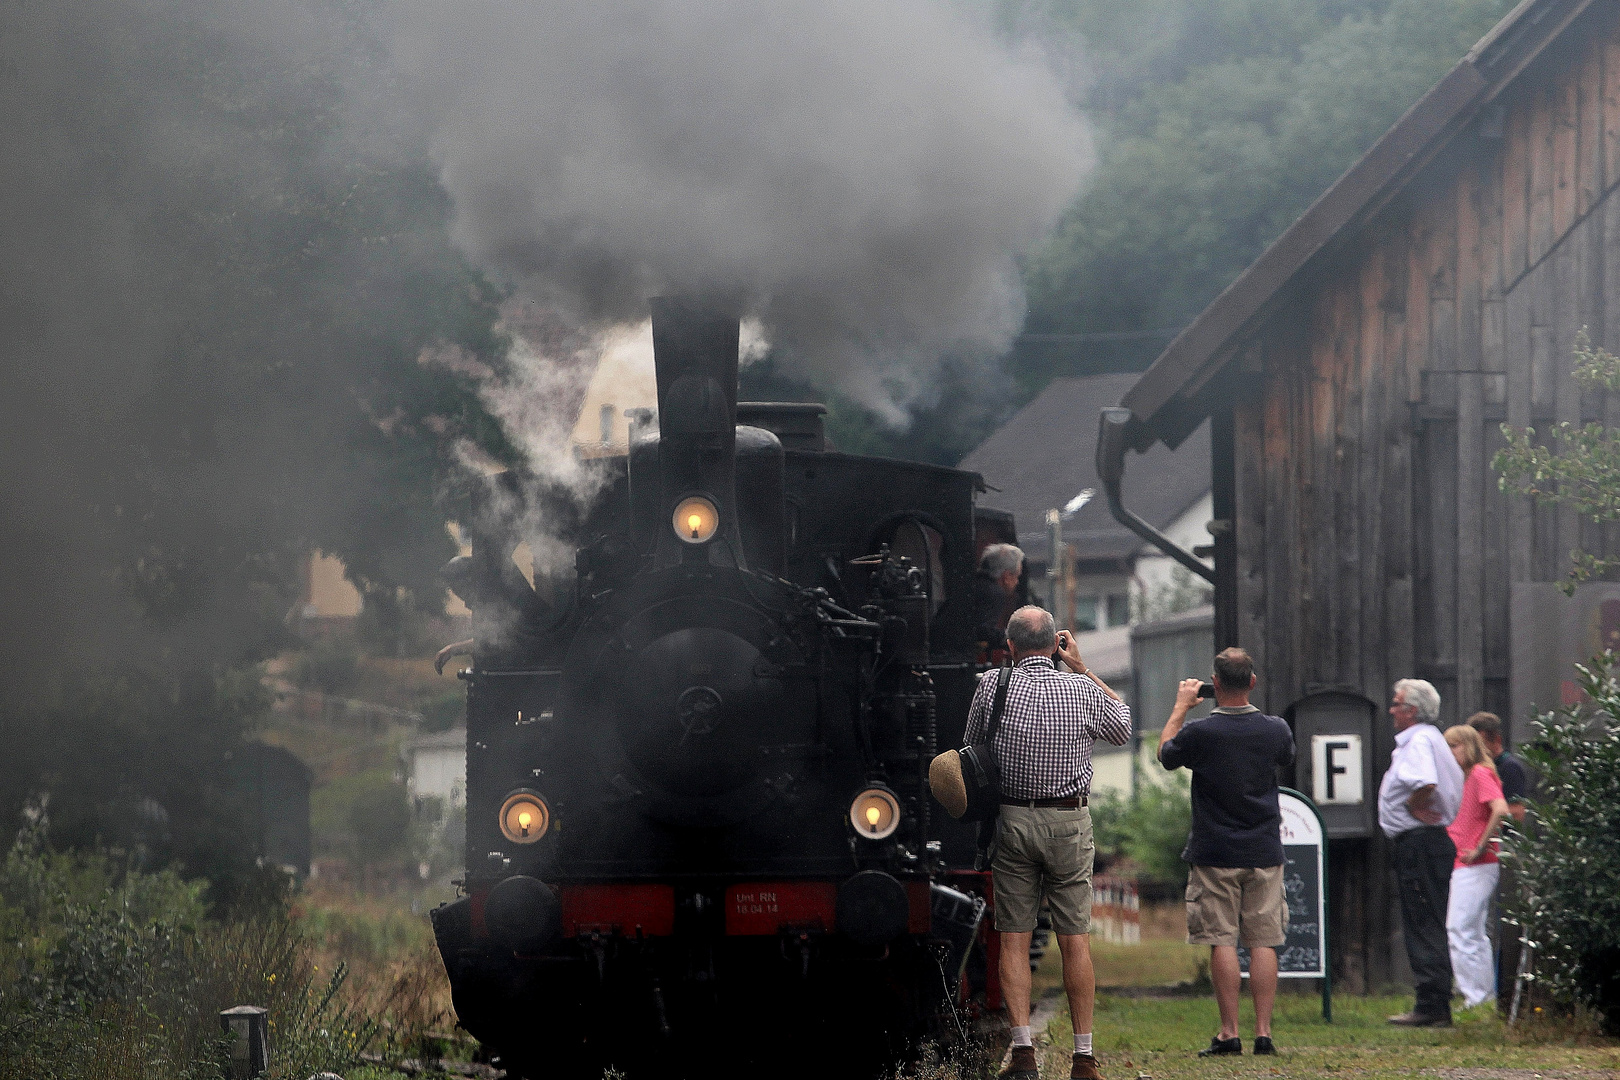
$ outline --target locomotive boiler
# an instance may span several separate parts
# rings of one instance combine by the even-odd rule
[[[749,1064],[792,1073],[838,1061],[843,1072],[881,1069],[930,1040],[951,1041],[1000,1004],[982,922],[986,889],[973,868],[973,834],[930,807],[925,771],[937,747],[958,744],[979,667],[973,581],[977,552],[1013,533],[1007,515],[975,508],[978,475],[929,465],[840,454],[826,447],[819,404],[738,402],[738,319],[695,299],[652,300],[658,412],[635,417],[627,455],[587,460],[570,486],[507,471],[472,488],[458,514],[473,551],[446,566],[446,579],[474,612],[475,642],[467,682],[467,850],[463,896],[432,914],[460,1022],[521,1076],[690,1075]],[[512,559],[527,550],[532,579]]]

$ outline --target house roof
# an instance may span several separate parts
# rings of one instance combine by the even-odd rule
[[[1142,540],[1112,519],[1094,466],[1100,409],[1118,404],[1138,376],[1129,373],[1053,379],[1046,388],[960,463],[960,468],[980,473],[993,489],[982,498],[982,504],[1014,513],[1022,546],[1038,561],[1045,556],[1045,512],[1050,508],[1061,508],[1087,487],[1097,494],[1064,525],[1064,539],[1075,547],[1081,559],[1125,559],[1142,546]],[[1161,530],[1190,508],[1211,487],[1210,442],[1206,423],[1176,453],[1158,445],[1130,464],[1129,501],[1133,510]]]
[[[1246,333],[1267,314],[1285,288],[1325,252],[1387,205],[1456,134],[1462,130],[1594,0],[1522,0],[1235,280],[1175,338],[1120,402],[1132,410],[1136,429],[1133,444],[1141,448],[1156,438],[1175,447],[1197,427],[1214,405],[1205,389],[1212,376],[1232,360]]]

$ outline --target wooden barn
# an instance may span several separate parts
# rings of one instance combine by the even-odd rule
[[[1593,343],[1620,350],[1620,100],[1620,4],[1610,0],[1524,0],[1481,41],[1170,345],[1103,421],[1099,465],[1161,442],[1174,448],[1208,417],[1212,422],[1217,644],[1242,644],[1258,661],[1262,707],[1294,721],[1300,757],[1296,784],[1323,802],[1331,838],[1333,967],[1347,990],[1372,989],[1406,973],[1387,846],[1375,827],[1376,789],[1394,743],[1386,708],[1393,680],[1411,675],[1432,680],[1443,697],[1443,727],[1484,708],[1511,719],[1516,739],[1525,737],[1529,703],[1553,705],[1544,691],[1562,602],[1552,584],[1566,573],[1571,548],[1620,553],[1620,533],[1500,492],[1490,459],[1503,444],[1501,422],[1544,430],[1557,420],[1620,422],[1620,396],[1584,392],[1570,376],[1575,336],[1585,326]],[[1132,503],[1128,460],[1118,502]]]

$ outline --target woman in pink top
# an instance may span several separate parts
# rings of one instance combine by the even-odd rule
[[[1446,924],[1452,968],[1467,1008],[1495,998],[1496,979],[1488,922],[1490,902],[1499,881],[1500,866],[1494,848],[1495,832],[1508,811],[1499,777],[1477,731],[1464,723],[1446,730],[1445,737],[1465,775],[1461,806],[1447,831],[1457,850],[1452,873]]]

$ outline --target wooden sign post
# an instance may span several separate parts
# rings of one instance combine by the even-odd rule
[[[1284,895],[1290,915],[1284,946],[1277,949],[1279,978],[1316,978],[1322,981],[1323,1020],[1332,1022],[1331,980],[1326,911],[1327,877],[1326,830],[1316,805],[1305,795],[1288,787],[1279,789],[1280,829],[1285,856]],[[1249,957],[1248,948],[1238,948],[1242,975],[1248,976]]]

